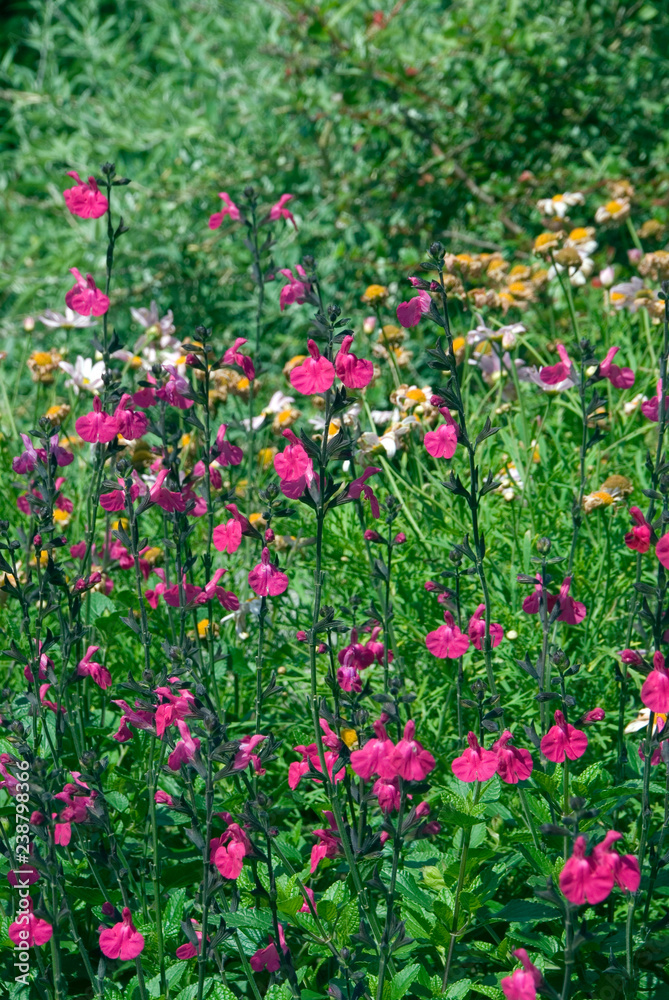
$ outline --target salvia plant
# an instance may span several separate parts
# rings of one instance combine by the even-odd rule
[[[131,308],[139,338],[131,338],[113,268],[132,232],[118,210],[129,181],[109,162],[85,181],[73,170],[62,210],[107,238],[93,275],[74,265],[64,313],[44,314],[46,328],[75,330],[83,353],[72,362],[50,343],[26,358],[36,398],[32,421],[8,410],[7,441],[13,456],[5,487],[16,514],[0,523],[0,555],[4,680],[0,709],[1,847],[6,879],[2,925],[7,995],[43,998],[388,1000],[480,996],[513,1000],[667,996],[669,799],[668,668],[669,466],[666,455],[669,313],[665,252],[642,255],[626,189],[595,213],[601,226],[627,223],[642,276],[617,283],[610,265],[587,289],[597,245],[595,227],[558,228],[585,196],[571,192],[538,204],[550,226],[534,240],[535,257],[513,267],[501,254],[469,254],[435,240],[416,264],[392,316],[387,286],[339,290],[312,255],[282,267],[285,226],[301,239],[290,193],[267,205],[256,189],[225,193],[207,225],[222,240],[242,240],[248,263],[245,328],[180,330],[155,304]],[[407,384],[408,340],[420,329],[426,348],[419,362],[432,384]],[[277,285],[279,311],[298,318],[285,339],[267,333],[266,316]],[[625,443],[640,456],[633,481],[615,469]],[[652,380],[651,396],[634,395],[639,370]],[[495,526],[500,508],[513,512],[504,538]],[[523,304],[527,320],[500,321]],[[605,296],[595,322],[591,294]],[[302,350],[287,355],[297,329]]]

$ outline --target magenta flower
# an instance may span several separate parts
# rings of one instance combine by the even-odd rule
[[[377,638],[381,631],[380,625],[373,628],[369,639],[366,644],[366,648],[372,655],[380,665],[384,665],[386,653],[386,648],[384,643],[377,641]],[[392,649],[388,649],[387,653],[388,663],[392,663],[394,656]]]
[[[168,490],[164,483],[170,471],[163,468],[159,473],[149,491],[149,497],[151,502],[159,506],[164,510],[169,512],[174,511],[184,512],[186,503],[184,496],[181,493]]]
[[[477,649],[482,650],[486,630],[484,617],[485,611],[485,604],[480,604],[472,616],[469,623],[468,630],[468,634],[472,643]],[[490,636],[493,649],[500,644],[504,636],[504,631],[502,625],[495,623],[490,623]]]
[[[285,429],[282,433],[289,443],[283,451],[274,456],[273,462],[275,470],[281,481],[281,487],[284,492],[284,484],[289,491],[287,495],[292,496],[300,496],[304,490],[314,479],[313,463],[302,444],[291,429]]]
[[[159,789],[154,793],[154,800],[156,804],[163,804],[172,807],[175,805],[174,801],[171,795],[163,790]]]
[[[543,979],[541,972],[529,959],[526,949],[515,949],[513,955],[521,961],[523,968],[515,970],[511,976],[504,977],[501,981],[501,986],[507,1000],[536,1000],[536,991]]]
[[[427,292],[421,291],[420,293],[409,300],[398,305],[396,311],[397,318],[401,326],[405,328],[411,328],[417,325],[422,315],[430,311],[431,299]]]
[[[312,743],[307,746],[299,745],[293,748],[303,756],[301,761],[292,762],[289,766],[288,784],[293,791],[311,768],[322,774],[321,764],[316,743]],[[345,773],[345,769],[340,769],[333,779],[333,769],[338,756],[338,751],[325,751],[324,756],[327,772],[332,781],[337,782],[343,780]],[[321,783],[321,779],[314,779],[317,783]]]
[[[452,458],[456,451],[458,436],[457,427],[454,422],[441,424],[436,430],[429,431],[425,434],[424,441],[425,448],[432,457],[437,458],[444,458],[448,459]]]
[[[182,765],[184,765],[193,760],[200,747],[200,739],[192,737],[187,725],[181,718],[176,720],[176,724],[182,738],[177,743],[174,749],[168,758],[168,765],[171,770],[178,771]]]
[[[641,699],[644,705],[652,712],[665,714],[669,712],[669,671],[665,664],[665,658],[660,651],[654,653],[653,662],[653,668],[645,679],[641,689]]]
[[[242,533],[241,525],[234,518],[230,518],[226,523],[219,525],[213,530],[212,539],[215,548],[220,552],[225,552],[232,554],[238,549],[241,543]]]
[[[211,579],[192,601],[193,605],[204,605],[215,599],[218,600],[222,607],[228,610],[235,611],[239,609],[239,601],[237,597],[233,592],[229,592],[219,585],[220,580],[226,572],[226,569],[218,568]]]
[[[178,719],[184,719],[193,715],[194,697],[192,693],[186,689],[180,689],[178,694],[174,694],[168,686],[156,687],[155,692],[161,699],[161,703],[157,708],[155,714],[155,724],[157,736],[162,737],[168,726],[175,725]]]
[[[363,644],[358,641],[358,633],[356,628],[351,629],[350,644],[342,649],[338,652],[338,660],[341,665],[346,666],[351,666],[358,670],[362,670],[368,668],[374,661],[374,652],[369,648],[369,644]]]
[[[661,381],[658,381],[657,386],[656,395],[649,400],[641,403],[641,408],[643,415],[652,422],[659,422],[660,408],[662,400],[662,385]]]
[[[146,433],[148,426],[148,417],[143,413],[139,413],[135,412],[135,403],[132,396],[128,393],[124,393],[114,413],[114,417],[118,423],[118,428],[119,432],[123,438],[129,441],[133,441],[142,437]]]
[[[19,475],[25,475],[35,471],[39,457],[38,453],[35,449],[29,436],[22,433],[21,436],[24,445],[24,449],[23,453],[12,460],[12,470]]]
[[[586,725],[596,723],[602,721],[605,717],[605,712],[603,708],[599,707],[595,707],[594,709],[590,710],[583,715],[579,721],[581,724]]]
[[[561,361],[555,365],[545,366],[540,369],[539,374],[540,379],[544,384],[556,386],[571,377],[572,363],[568,355],[566,350],[562,344],[557,344],[557,348]]]
[[[533,760],[528,750],[511,746],[510,742],[513,738],[512,732],[506,729],[492,746],[492,750],[497,756],[497,772],[504,783],[514,784],[527,779],[531,774],[533,767]]]
[[[547,759],[556,763],[562,763],[566,759],[575,760],[581,757],[587,751],[588,739],[585,732],[577,729],[566,721],[564,714],[561,710],[556,710],[554,714],[555,725],[551,727],[541,741],[541,751]]]
[[[316,903],[314,893],[312,889],[306,886],[305,886],[303,890],[311,904],[311,907],[306,897],[302,906],[298,911],[299,912],[313,913],[316,908]]]
[[[380,510],[378,501],[373,491],[372,487],[366,484],[366,480],[382,470],[377,467],[369,466],[364,470],[363,474],[351,483],[348,488],[346,496],[348,500],[357,500],[363,495],[369,500],[372,516],[377,519],[380,515]]]
[[[192,917],[191,922],[197,941],[197,947],[190,942],[191,941],[179,946],[176,950],[176,957],[181,960],[187,960],[194,957],[199,954],[202,940],[202,931],[198,929],[196,922]]]
[[[106,510],[110,512],[117,512],[124,509],[126,505],[125,486],[125,482],[121,477],[116,477],[120,488],[100,495],[99,500],[100,505]],[[134,501],[139,494],[139,487],[134,483],[130,488],[129,492],[131,500]],[[130,565],[134,565],[131,561]]]
[[[655,549],[655,553],[659,561],[665,568],[669,568],[669,534],[665,534],[658,541]]]
[[[118,422],[116,418],[103,411],[101,399],[96,396],[93,401],[93,411],[83,415],[76,420],[75,425],[76,431],[83,440],[89,443],[106,443],[114,439],[118,432]]]
[[[99,218],[108,211],[108,200],[100,191],[94,177],[90,176],[88,182],[82,181],[77,171],[68,171],[67,175],[78,182],[75,186],[63,191],[63,196],[70,213],[83,219]]]
[[[97,652],[100,647],[91,645],[87,649],[84,657],[80,660],[77,669],[78,676],[90,676],[93,681],[103,690],[109,688],[112,683],[111,675],[108,669],[98,662],[92,660],[91,657]]]
[[[307,277],[306,272],[302,266],[298,264],[295,268],[298,277],[294,277],[292,271],[287,268],[280,268],[278,272],[288,279],[288,284],[282,287],[280,294],[280,308],[282,312],[289,304],[302,304],[306,302],[311,290],[310,283],[306,280],[300,280]]]
[[[250,382],[254,380],[255,376],[255,367],[250,357],[241,353],[238,349],[247,342],[246,338],[236,338],[232,346],[227,349],[223,356],[223,362],[227,365],[234,364],[241,368],[247,378]]]
[[[611,864],[594,854],[586,855],[586,840],[582,835],[575,839],[572,855],[565,864],[560,874],[559,881],[561,892],[574,905],[582,905],[586,902],[591,905],[596,905],[608,897],[614,885],[615,879],[613,868]]]
[[[619,347],[611,347],[607,353],[605,359],[600,363],[599,370],[601,375],[608,379],[615,388],[626,389],[634,385],[635,375],[633,371],[627,367],[622,368],[612,362],[612,360],[618,351]]]
[[[400,798],[399,777],[391,778],[378,778],[375,782],[372,789],[372,793],[377,797],[380,809],[385,814],[398,810],[400,806]]]
[[[285,207],[288,202],[292,200],[294,196],[290,194],[284,193],[276,203],[270,208],[269,215],[269,220],[274,221],[283,218],[289,221],[297,231],[297,225],[291,212]]]
[[[557,597],[548,593],[543,584],[541,575],[537,572],[536,577],[537,582],[533,593],[525,597],[522,603],[522,609],[525,613],[532,614],[536,614],[539,612],[542,598],[545,599],[547,611],[550,614],[557,600]]]
[[[497,754],[480,746],[475,734],[470,731],[467,737],[468,746],[460,757],[454,759],[451,765],[452,771],[459,780],[467,782],[480,781],[485,781],[489,779],[496,773],[498,765],[498,758]]]
[[[221,841],[228,839],[228,843],[221,843],[215,852],[214,863],[223,877],[232,880],[237,879],[241,873],[243,866],[243,860],[247,852],[245,842],[232,828],[236,826],[239,831],[237,824],[231,824],[225,834],[221,837]]]
[[[66,305],[79,315],[86,316],[101,316],[109,310],[110,301],[108,297],[98,289],[92,276],[88,273],[85,279],[77,268],[70,268],[71,273],[75,276],[75,285],[67,293],[65,297]]]
[[[223,424],[219,427],[216,437],[215,448],[218,454],[217,462],[223,467],[240,465],[243,459],[243,452],[241,448],[225,440],[227,425]]]
[[[335,818],[331,811],[324,810],[324,814],[329,824],[329,828],[319,829],[313,831],[313,833],[318,839],[317,843],[312,847],[311,854],[311,863],[310,872],[313,874],[321,860],[327,857],[334,858],[342,852],[341,842],[338,831]]]
[[[267,737],[266,735],[257,734],[243,737],[240,743],[240,747],[233,761],[233,770],[243,770],[252,762],[255,770],[259,774],[260,767],[259,758],[254,752],[255,748],[263,742]]]
[[[629,511],[635,526],[625,534],[624,539],[625,545],[630,549],[642,554],[650,549],[652,529],[639,507],[633,505]],[[667,554],[667,565],[669,565],[669,551]]]
[[[309,355],[302,363],[291,370],[290,375],[290,382],[294,389],[302,394],[307,395],[325,392],[332,386],[335,375],[335,369],[332,363],[325,357],[321,355],[318,347],[313,340],[309,339],[307,343]]]
[[[348,351],[354,339],[351,335],[347,335],[343,339],[339,350],[335,358],[335,368],[337,376],[348,389],[358,389],[366,387],[372,380],[374,373],[373,365],[371,361],[359,358]]]
[[[425,640],[428,650],[435,656],[439,658],[450,658],[455,659],[463,655],[470,645],[470,639],[462,633],[454,622],[452,614],[448,611],[444,611],[444,618],[445,624],[428,633]]]
[[[251,588],[258,596],[277,596],[286,591],[289,582],[288,576],[280,570],[276,564],[271,563],[269,549],[265,546],[262,551],[261,560],[248,574],[248,581]]]
[[[194,400],[185,395],[191,391],[191,387],[187,378],[179,374],[175,366],[171,364],[164,364],[163,368],[170,376],[164,385],[159,388],[155,393],[156,397],[179,409],[184,410],[191,408],[194,404]]]
[[[569,596],[569,591],[572,577],[566,577],[563,582],[560,588],[559,595],[557,599],[560,606],[560,613],[557,620],[571,625],[578,624],[583,621],[587,614],[585,605]]]
[[[338,668],[336,678],[340,689],[346,692],[353,691],[359,694],[362,690],[362,680],[359,672],[353,664],[346,664]]]
[[[211,230],[219,229],[226,215],[229,215],[232,220],[236,221],[240,219],[240,212],[238,208],[232,201],[227,192],[222,192],[218,194],[224,204],[220,212],[214,213],[209,217],[208,225]]]
[[[136,930],[132,921],[131,910],[125,906],[122,913],[122,921],[117,923],[113,927],[101,929],[99,941],[100,950],[108,958],[126,961],[136,958],[142,951],[144,947],[144,936]]]
[[[384,778],[393,778],[396,773],[392,760],[395,747],[393,743],[388,737],[384,724],[379,719],[372,724],[376,735],[366,742],[363,747],[351,753],[350,761],[353,771],[360,777],[367,781],[375,774]]]
[[[259,972],[265,969],[271,973],[276,972],[280,969],[281,963],[280,957],[276,946],[271,935],[269,935],[270,945],[263,949],[259,949],[250,957],[249,962],[253,971]],[[279,922],[279,943],[285,955],[289,950],[286,942],[282,925]]]
[[[53,928],[48,922],[33,915],[33,900],[28,896],[28,910],[20,913],[15,921],[10,924],[7,932],[15,947],[22,949],[42,946],[50,941],[53,933]]]
[[[409,720],[405,725],[402,739],[397,744],[391,754],[390,765],[401,778],[411,781],[421,781],[437,766],[433,755],[426,750],[419,741],[415,740],[415,724],[414,720]]]
[[[617,831],[612,830],[607,832],[604,840],[593,848],[593,856],[597,864],[608,865],[612,870],[615,883],[622,889],[633,893],[638,890],[641,877],[639,863],[637,857],[629,854],[621,855],[616,851],[610,849],[612,844],[623,838]]]

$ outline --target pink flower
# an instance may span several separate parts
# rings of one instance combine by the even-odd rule
[[[256,772],[259,772],[259,759],[253,751],[259,745],[267,738],[266,735],[257,734],[243,737],[240,743],[240,747],[233,761],[233,770],[244,770],[252,761]]]
[[[218,585],[219,581],[225,573],[225,569],[219,568],[214,574],[212,578],[192,601],[193,605],[204,605],[215,599],[227,610],[236,611],[239,607],[239,601],[235,594],[226,590]]]
[[[576,760],[585,754],[588,743],[588,739],[585,733],[568,724],[562,711],[556,710],[554,714],[555,725],[551,727],[541,741],[541,751],[547,759],[557,763],[562,763],[565,759]]]
[[[632,506],[629,512],[634,522],[634,526],[624,537],[625,545],[630,549],[642,554],[650,549],[652,529],[639,507]],[[667,565],[669,565],[669,551],[667,554]]]
[[[425,640],[428,650],[435,656],[439,658],[450,658],[455,659],[463,655],[469,647],[470,639],[454,624],[453,615],[448,611],[444,611],[445,624],[428,633]]]
[[[480,604],[477,608],[469,622],[468,633],[470,639],[472,643],[477,649],[482,650],[486,631],[484,618],[485,610],[485,604]],[[501,642],[504,635],[504,631],[502,626],[496,623],[490,623],[490,631],[491,643],[493,648],[497,647]]]
[[[186,723],[181,719],[177,719],[176,723],[182,738],[176,745],[174,749],[168,758],[168,765],[171,770],[178,771],[182,765],[184,765],[193,760],[200,747],[200,740],[192,737]]]
[[[227,365],[234,364],[241,368],[248,380],[253,381],[255,377],[255,368],[251,358],[243,354],[239,351],[239,347],[248,341],[244,338],[236,338],[232,346],[227,349],[223,356],[223,362]]]
[[[90,676],[93,681],[103,690],[109,688],[112,683],[111,675],[108,669],[98,662],[90,660],[91,658],[98,650],[100,646],[89,645],[84,656],[80,661],[77,668],[77,672],[79,676]]]
[[[338,668],[337,673],[337,682],[340,688],[345,692],[354,691],[359,694],[362,690],[362,680],[358,671],[353,664],[347,664]]]
[[[280,570],[276,564],[271,563],[269,549],[265,546],[262,551],[261,560],[248,574],[248,581],[251,588],[258,596],[277,596],[281,594],[287,589],[289,581],[287,575]]]
[[[223,424],[219,427],[216,437],[215,449],[218,453],[218,464],[224,467],[240,465],[243,459],[243,452],[241,448],[225,440],[227,425]]]
[[[162,790],[158,789],[154,795],[154,800],[156,804],[164,804],[170,807],[174,807],[174,802],[172,796],[166,792]]]
[[[184,719],[193,715],[194,697],[191,692],[186,689],[180,689],[178,694],[174,694],[168,686],[156,687],[155,692],[161,699],[161,703],[157,708],[155,714],[155,720],[156,734],[161,738],[168,727],[176,724],[178,719]]]
[[[217,849],[215,854],[214,863],[223,877],[232,880],[237,879],[241,873],[243,866],[243,860],[247,852],[244,842],[240,839],[233,836],[228,844],[221,844]]]
[[[583,603],[577,601],[569,596],[569,591],[572,577],[566,577],[563,582],[560,588],[559,595],[557,599],[560,606],[560,613],[557,620],[571,625],[578,624],[583,621],[587,614],[585,606]]]
[[[572,363],[568,355],[566,350],[562,344],[558,344],[557,348],[561,361],[555,365],[545,366],[540,369],[539,376],[542,382],[549,385],[557,385],[570,377],[572,367]]]
[[[370,637],[366,644],[366,648],[381,666],[385,663],[386,648],[384,643],[377,641],[377,638],[381,631],[380,626],[374,626]],[[392,649],[387,650],[388,663],[392,663],[394,656]]]
[[[372,516],[377,519],[380,515],[380,510],[378,501],[373,491],[372,487],[366,484],[366,480],[373,475],[381,471],[378,467],[369,466],[364,470],[363,474],[350,484],[347,491],[347,499],[352,500],[358,500],[362,494],[369,500]]]
[[[415,724],[414,720],[408,720],[404,728],[403,737],[397,744],[392,752],[390,764],[399,776],[410,781],[422,781],[433,770],[436,765],[435,759],[429,751],[425,750],[421,743],[414,739],[415,731]]]
[[[327,819],[329,824],[329,828],[319,829],[313,831],[314,836],[318,837],[318,842],[312,847],[311,854],[311,865],[310,870],[312,875],[323,858],[334,858],[342,852],[341,843],[336,823],[335,818],[332,812],[325,810],[324,814]]]
[[[7,934],[16,947],[22,949],[42,946],[50,941],[53,933],[53,928],[48,922],[34,916],[32,899],[28,896],[28,910],[20,912],[16,920],[9,925]]]
[[[253,971],[262,971],[265,969],[271,973],[276,972],[280,969],[281,963],[280,957],[275,944],[270,934],[269,939],[271,944],[263,949],[259,949],[250,957],[249,962]],[[285,955],[289,950],[286,943],[282,925],[279,922],[279,943]]]
[[[441,424],[436,430],[429,431],[425,434],[424,441],[425,448],[432,457],[437,458],[444,458],[448,459],[452,458],[456,451],[458,435],[455,422]]]
[[[304,491],[314,480],[313,464],[305,449],[292,430],[287,429],[282,432],[284,437],[290,442],[283,452],[274,456],[274,467],[281,480],[281,488],[285,495],[294,498],[301,496]]]
[[[618,347],[611,347],[599,367],[600,374],[609,380],[615,388],[624,389],[630,388],[634,384],[635,378],[634,372],[629,368],[625,367],[621,368],[612,362],[613,357],[615,356],[619,349]]]
[[[213,530],[212,539],[215,548],[220,552],[227,552],[232,555],[239,547],[241,543],[242,533],[241,525],[235,519],[231,518],[224,524],[219,525]]]
[[[118,433],[119,427],[117,419],[102,410],[102,401],[96,396],[93,401],[93,411],[78,418],[75,423],[75,429],[81,438],[88,443],[106,443],[114,439]]]
[[[653,422],[659,422],[660,409],[662,401],[662,383],[658,380],[656,392],[656,395],[649,400],[641,403],[641,408],[642,412],[645,417]]]
[[[190,942],[190,941],[180,946],[176,950],[176,957],[181,960],[187,960],[194,957],[199,954],[202,940],[202,931],[197,928],[196,921],[191,917],[191,922],[197,941],[197,947]]]
[[[229,215],[232,220],[237,221],[240,217],[240,212],[236,205],[231,200],[227,192],[220,192],[219,197],[224,201],[224,206],[221,211],[211,215],[209,219],[208,226],[212,231],[220,227],[225,216]]]
[[[640,871],[638,859],[633,855],[621,855],[614,851],[610,850],[611,845],[622,838],[621,834],[612,830],[607,832],[604,841],[596,845],[593,850],[593,857],[597,864],[608,865],[612,870],[615,882],[620,888],[633,893],[638,890],[640,882]]]
[[[163,368],[170,376],[164,385],[159,388],[155,394],[157,398],[166,402],[170,405],[182,410],[190,409],[194,404],[194,400],[189,398],[187,394],[192,390],[188,379],[184,376],[180,375],[176,367],[171,364],[164,364]]]
[[[583,905],[586,901],[591,905],[596,905],[608,897],[613,887],[615,879],[613,866],[594,854],[586,856],[586,840],[582,835],[575,839],[572,855],[565,864],[560,874],[559,881],[561,891],[570,902],[576,905]]]
[[[362,748],[352,752],[350,759],[351,766],[354,772],[365,780],[369,780],[374,773],[384,778],[393,778],[396,773],[393,761],[393,752],[395,748],[393,742],[388,738],[386,730],[382,722],[378,720],[373,723],[375,737],[367,741]]]
[[[497,771],[503,782],[514,784],[521,780],[526,780],[531,774],[533,767],[532,757],[528,750],[509,745],[514,736],[509,730],[505,730],[493,745],[492,750],[497,756]]]
[[[422,314],[429,312],[431,301],[429,294],[423,291],[409,300],[398,305],[396,310],[397,318],[401,326],[405,328],[411,328],[417,325],[420,320]]]
[[[305,886],[303,890],[306,894],[311,903],[310,907],[306,897],[302,906],[298,912],[302,912],[311,913],[316,909],[316,903],[313,890],[309,887]]]
[[[299,745],[293,748],[302,755],[302,761],[292,762],[289,767],[288,784],[293,791],[299,784],[304,776],[312,769],[322,774],[322,768],[316,743],[313,743],[307,746]],[[344,779],[345,769],[341,768],[333,778],[333,769],[338,756],[338,752],[325,751],[324,756],[326,768],[331,780],[335,783]],[[314,779],[317,783],[321,784],[321,779]]]
[[[665,665],[665,658],[661,652],[655,652],[653,659],[653,668],[646,678],[641,689],[641,699],[644,705],[652,712],[665,714],[669,712],[669,671]]]
[[[400,800],[399,777],[391,778],[378,778],[374,784],[371,792],[377,797],[380,809],[385,814],[399,809],[400,805]]]
[[[371,361],[359,358],[348,351],[354,339],[350,334],[344,337],[335,360],[335,369],[338,377],[348,389],[357,389],[366,387],[372,380],[374,373],[373,365]]]
[[[358,636],[357,629],[353,628],[351,631],[350,641],[349,645],[341,649],[338,653],[338,660],[341,665],[346,666],[351,666],[358,670],[362,670],[368,668],[374,661],[374,652],[369,648],[369,644],[363,644],[358,641]]]
[[[486,781],[496,773],[498,765],[498,758],[497,754],[480,746],[475,734],[470,731],[467,736],[468,746],[463,752],[463,754],[452,762],[451,767],[453,772],[459,780],[467,782],[480,781]]]
[[[38,453],[35,449],[29,436],[22,433],[21,435],[24,445],[24,450],[22,454],[12,460],[12,469],[16,474],[23,475],[29,474],[35,470],[39,458]]]
[[[543,979],[541,972],[530,960],[525,949],[516,949],[512,954],[522,962],[523,969],[514,970],[511,976],[505,977],[501,980],[501,986],[507,1000],[536,1000],[536,991]]]
[[[184,512],[186,503],[182,494],[178,492],[173,492],[169,490],[163,485],[169,473],[167,469],[162,469],[159,473],[149,491],[149,497],[152,503],[156,504],[166,511],[177,511]]]
[[[99,941],[99,945],[102,952],[107,958],[118,959],[125,961],[136,958],[142,951],[144,947],[144,936],[136,930],[132,921],[131,910],[125,906],[122,913],[122,921],[109,928],[101,929]]]
[[[70,213],[84,219],[99,218],[108,211],[108,200],[100,191],[94,177],[90,175],[88,182],[82,181],[77,171],[68,171],[67,175],[78,182],[75,186],[63,191],[63,196]]]
[[[655,551],[657,557],[660,562],[665,568],[669,568],[669,534],[666,534],[661,537],[657,543]]]
[[[118,423],[118,430],[124,439],[131,441],[141,438],[148,428],[148,417],[143,413],[137,413],[134,411],[135,403],[132,396],[128,393],[124,393],[114,413],[114,417]]]
[[[309,355],[302,363],[291,370],[290,375],[290,382],[294,389],[302,394],[307,395],[325,392],[332,386],[335,375],[335,368],[329,360],[320,354],[319,348],[313,340],[309,339],[307,343]]]
[[[605,717],[605,712],[603,708],[599,707],[595,707],[594,709],[590,710],[583,715],[579,721],[581,724],[586,725],[602,721]]]
[[[273,221],[283,218],[291,222],[291,223],[297,231],[297,226],[294,218],[292,214],[285,206],[289,201],[293,200],[293,195],[289,194],[282,194],[278,202],[275,203],[271,208],[269,214],[269,219]]]
[[[299,277],[294,277],[292,271],[287,268],[280,268],[278,272],[288,279],[289,283],[281,288],[280,295],[280,307],[282,312],[289,304],[302,304],[306,302],[311,290],[310,282],[301,279],[306,279],[306,272],[302,266],[298,264],[294,269]]]
[[[66,305],[79,315],[88,316],[101,316],[107,312],[110,304],[109,298],[98,289],[92,276],[87,274],[85,280],[77,268],[71,268],[70,271],[75,277],[76,284],[67,293],[65,297]]]

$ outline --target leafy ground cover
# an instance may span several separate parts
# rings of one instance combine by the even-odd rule
[[[19,10],[3,69],[10,87],[3,166],[6,189],[5,349],[1,374],[0,615],[3,655],[0,804],[3,872],[0,955],[10,997],[342,998],[660,998],[666,994],[669,791],[667,635],[667,294],[666,203],[655,6],[559,5],[549,21],[540,9],[424,3],[377,11],[362,4],[219,7],[38,6],[26,43]],[[549,128],[559,98],[567,124]]]

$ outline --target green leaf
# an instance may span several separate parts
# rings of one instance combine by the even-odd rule
[[[94,622],[103,616],[106,611],[111,613],[116,611],[116,607],[114,603],[110,598],[99,592],[91,591],[88,596],[90,611],[90,620]]]
[[[183,917],[183,910],[186,897],[186,888],[178,888],[170,897],[162,915],[163,929],[165,937],[170,937],[176,935],[180,928],[181,921]]]
[[[390,996],[391,1000],[401,1000],[407,993],[411,985],[418,976],[421,966],[416,963],[406,967],[396,974],[392,979],[390,985]]]
[[[516,923],[536,922],[548,919],[554,919],[560,916],[560,911],[547,903],[532,900],[514,899],[509,902],[500,910],[488,917],[489,920],[501,920]]]
[[[123,812],[127,810],[129,805],[129,800],[123,793],[116,791],[110,791],[105,793],[105,798],[108,803],[113,806],[113,808],[119,812]]]
[[[441,995],[447,1000],[463,1000],[471,991],[473,983],[470,979],[464,979],[449,986],[445,994]]]
[[[440,869],[435,866],[426,866],[421,869],[424,883],[431,889],[438,890],[444,887],[445,883]]]

